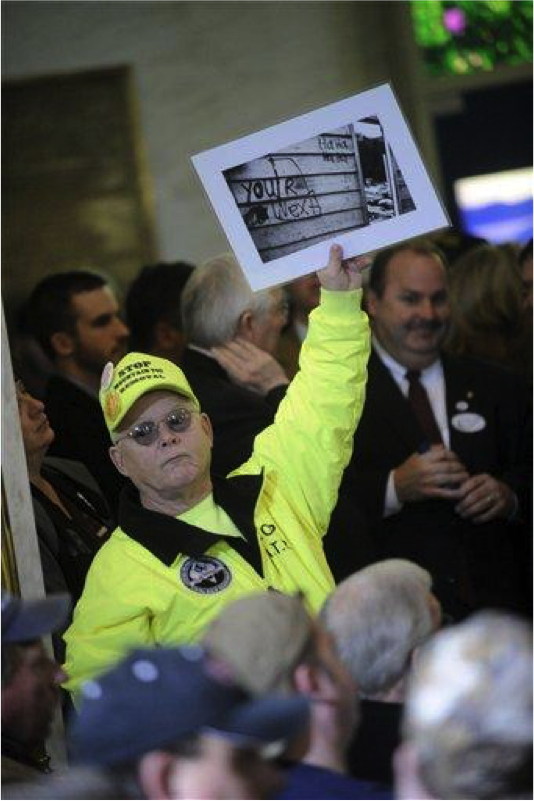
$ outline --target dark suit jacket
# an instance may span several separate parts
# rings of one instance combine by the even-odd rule
[[[245,388],[240,387],[231,381],[226,373],[215,360],[197,351],[187,348],[183,356],[181,366],[204,412],[209,416],[214,430],[214,443],[212,457],[212,469],[215,474],[224,476],[242,464],[250,457],[255,436],[273,422],[278,406],[286,391],[285,385],[274,388],[264,397]]]
[[[45,401],[45,410],[55,434],[55,438],[48,452],[50,456],[56,456],[80,462],[87,468],[97,483],[114,513],[117,511],[119,494],[126,481],[115,468],[108,453],[111,442],[99,401],[67,379],[59,375],[55,375],[49,380]]]
[[[273,422],[278,406],[285,394],[286,386],[276,387],[264,398],[231,382],[226,372],[212,359],[195,350],[186,349],[181,366],[199,400],[202,410],[209,415],[214,431],[214,442],[212,458],[212,469],[214,474],[225,475],[245,462],[251,454],[255,436]],[[374,561],[374,553],[364,520],[353,502],[341,494],[339,501],[332,514],[330,525],[324,543],[327,560],[336,581],[340,581],[354,571]]]
[[[379,782],[393,787],[394,781],[392,760],[393,755],[401,740],[401,725],[403,710],[403,705],[399,703],[360,699],[360,721],[348,751],[348,760],[350,773],[356,778]]]
[[[436,592],[446,610],[455,617],[461,617],[473,608],[496,605],[514,609],[521,605],[521,588],[516,545],[526,534],[519,522],[494,521],[480,526],[463,520],[454,511],[454,502],[436,500],[406,503],[399,513],[383,518],[382,513],[389,472],[415,452],[424,437],[409,404],[381,360],[373,353],[370,360],[366,404],[356,435],[351,466],[354,497],[371,524],[380,558],[403,557],[419,563],[432,573]],[[517,494],[522,508],[529,491],[531,458],[530,441],[530,407],[528,391],[522,378],[500,368],[479,361],[443,355],[443,364],[451,441],[450,446],[471,474],[488,473],[506,482]],[[462,401],[468,405],[467,411],[481,415],[485,421],[485,428],[475,433],[463,433],[450,424],[458,410],[457,404]],[[519,521],[525,510],[520,508]]]

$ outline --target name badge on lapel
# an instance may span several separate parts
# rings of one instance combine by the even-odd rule
[[[477,413],[467,412],[463,412],[453,416],[451,422],[455,429],[463,433],[475,433],[483,430],[486,426],[486,419]]]

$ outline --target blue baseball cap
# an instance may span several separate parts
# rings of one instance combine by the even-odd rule
[[[56,630],[67,620],[71,607],[71,597],[67,594],[53,594],[36,600],[25,600],[2,591],[1,602],[1,616],[2,644],[15,643],[34,640]]]
[[[70,732],[73,754],[79,762],[109,766],[137,759],[149,751],[171,746],[194,735],[210,731],[231,739],[239,746],[255,747],[273,753],[277,745],[280,753],[292,738],[308,727],[310,703],[303,696],[254,698],[236,683],[230,670],[224,663],[209,656],[200,645],[176,648],[141,649],[134,651],[114,668],[97,679],[85,683],[81,689],[82,702],[78,717]]]

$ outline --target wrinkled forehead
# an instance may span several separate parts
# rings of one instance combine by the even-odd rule
[[[145,421],[152,420],[157,421],[173,410],[178,406],[191,409],[195,408],[191,400],[180,394],[167,390],[156,390],[147,393],[140,397],[131,407],[121,422],[120,426],[115,433],[119,433],[127,430],[141,421]]]

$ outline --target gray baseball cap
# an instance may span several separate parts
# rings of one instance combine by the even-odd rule
[[[31,600],[25,600],[2,591],[1,612],[2,644],[30,641],[55,631],[67,620],[72,604],[70,594],[53,594],[42,598]]]

